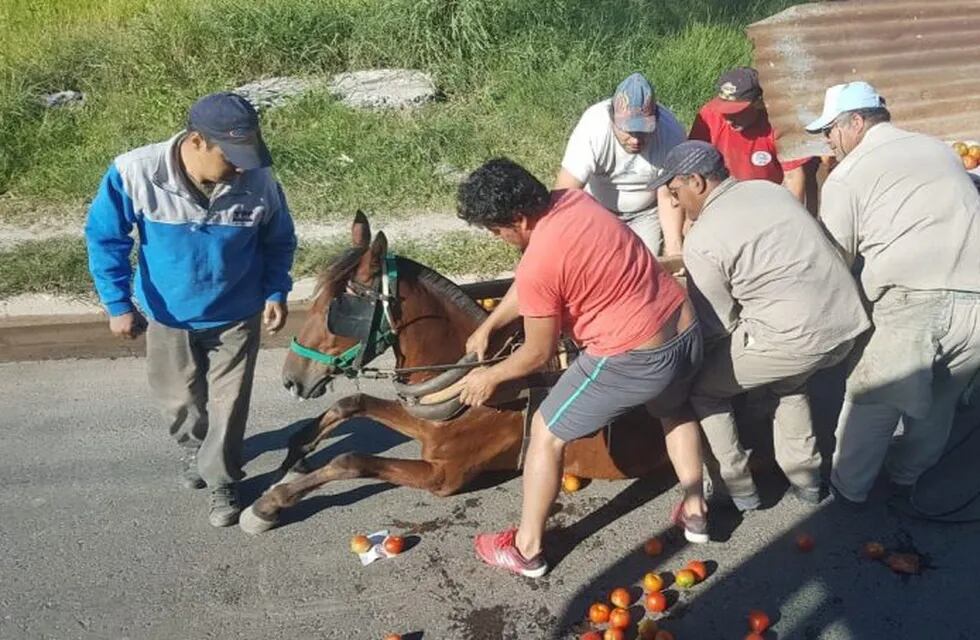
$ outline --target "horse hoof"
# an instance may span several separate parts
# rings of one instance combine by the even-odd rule
[[[239,527],[246,533],[250,535],[257,535],[265,532],[273,528],[277,524],[276,520],[269,521],[262,518],[256,514],[252,506],[242,511],[239,517]]]

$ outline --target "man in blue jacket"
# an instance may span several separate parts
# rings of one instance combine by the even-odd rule
[[[184,451],[181,483],[188,488],[211,488],[210,522],[214,527],[235,524],[240,511],[236,483],[243,477],[241,453],[262,322],[272,334],[284,325],[287,314],[287,295],[292,285],[289,274],[297,241],[283,191],[272,175],[270,154],[261,137],[257,113],[244,98],[227,92],[202,97],[190,108],[186,130],[167,141],[133,150],[114,159],[90,208],[85,230],[91,272],[97,291],[108,312],[111,333],[131,339],[147,332],[147,368],[151,390],[169,425],[170,433]],[[131,264],[134,226],[139,239],[134,279]]]

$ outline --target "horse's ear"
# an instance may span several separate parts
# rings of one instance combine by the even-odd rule
[[[379,232],[371,244],[369,250],[365,252],[358,266],[355,277],[360,282],[368,282],[380,271],[383,259],[387,253],[388,245],[386,236],[383,232]]]
[[[352,238],[352,246],[362,248],[366,248],[369,246],[371,234],[370,226],[366,215],[361,210],[357,210],[353,221],[351,230]]]

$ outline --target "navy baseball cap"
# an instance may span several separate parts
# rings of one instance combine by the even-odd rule
[[[234,93],[222,92],[205,96],[196,101],[189,110],[187,128],[202,133],[208,140],[217,144],[228,161],[237,168],[244,171],[270,166],[272,162],[271,155],[263,140],[260,132],[258,114],[252,105],[243,97]]]
[[[657,176],[648,188],[652,190],[667,184],[675,177],[683,175],[705,175],[713,173],[725,166],[724,161],[719,151],[709,143],[697,140],[682,142],[669,151],[664,161],[664,165],[659,171]]]
[[[637,72],[632,74],[620,83],[613,96],[613,119],[615,124],[620,130],[628,132],[650,133],[656,129],[656,99],[654,89],[642,74]]]

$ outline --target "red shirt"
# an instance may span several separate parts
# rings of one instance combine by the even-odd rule
[[[783,182],[784,172],[800,167],[807,162],[808,158],[782,162],[778,161],[774,133],[767,114],[763,112],[759,120],[749,128],[741,131],[734,131],[723,116],[705,106],[701,108],[692,126],[689,138],[708,142],[717,148],[725,160],[726,165],[732,176],[740,180],[763,179],[779,184]]]
[[[634,232],[583,190],[553,191],[549,210],[537,221],[515,274],[519,309],[522,316],[533,317],[557,316],[561,318],[563,328],[591,354],[598,356],[616,355],[638,347],[654,336],[685,299],[685,293],[677,281],[663,269]]]

